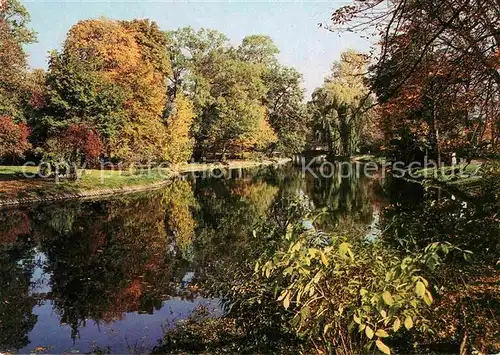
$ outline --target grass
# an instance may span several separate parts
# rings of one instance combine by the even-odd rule
[[[82,170],[78,180],[74,180],[50,178],[46,179],[36,178],[37,167],[12,166],[0,166],[0,200],[7,200],[27,198],[44,198],[48,199],[71,194],[72,195],[91,191],[99,194],[99,190],[120,189],[128,187],[145,186],[161,182],[176,174],[211,170],[215,168],[247,168],[256,167],[263,164],[270,164],[282,161],[246,161],[236,160],[214,164],[188,164],[166,168],[139,169],[131,170]]]
[[[371,154],[365,154],[363,155],[357,155],[352,157],[352,160],[357,162],[366,163],[373,162],[380,166],[384,165],[386,161],[385,157],[373,155]]]
[[[13,166],[0,166],[0,181],[5,180],[11,180],[23,178],[23,173],[32,174],[36,173],[38,169],[37,167],[33,167]]]
[[[482,180],[481,173],[482,162],[473,162],[469,164],[460,164],[453,166],[444,166],[440,168],[435,167],[420,169],[413,172],[417,175],[427,180],[432,180],[450,185],[465,185],[474,184]]]
[[[88,170],[80,171],[80,176],[78,180],[58,179],[52,178],[46,179],[34,178],[37,168],[33,167],[13,166],[0,166],[0,199],[17,199],[33,197],[46,198],[60,196],[67,194],[74,194],[89,191],[96,191],[106,189],[118,189],[126,187],[148,185],[162,181],[170,177],[172,172],[167,169],[152,169],[149,174],[145,171],[138,170],[132,171],[94,170]]]

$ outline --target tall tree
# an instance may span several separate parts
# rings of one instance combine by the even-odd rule
[[[56,118],[48,121],[48,126],[54,126],[53,122],[61,122],[62,127],[71,122],[84,122],[99,129],[105,141],[106,150],[109,156],[128,162],[136,161],[163,160],[166,155],[166,127],[163,117],[166,100],[166,92],[165,79],[170,70],[168,58],[165,52],[165,39],[155,24],[145,20],[139,20],[128,22],[119,22],[106,19],[82,21],[72,27],[64,44],[62,52],[52,56],[48,78],[51,116]]]
[[[27,27],[30,20],[29,14],[23,5],[17,0],[7,0],[4,5],[0,7],[0,114],[13,116],[17,120],[24,120],[23,109],[23,99],[27,69],[26,53],[24,52],[23,45],[35,42],[35,33]]]
[[[267,67],[276,64],[277,60],[275,56],[280,52],[279,50],[270,37],[266,35],[251,35],[246,37],[242,40],[242,44],[239,46],[238,51],[239,54],[243,60],[251,62],[255,64],[260,64]]]
[[[193,100],[196,116],[193,132],[196,138],[197,156],[205,156],[209,153],[220,153],[223,157],[227,154],[237,154],[247,151],[264,150],[276,139],[267,121],[266,111],[262,104],[266,89],[262,79],[262,66],[249,61],[244,61],[240,56],[237,49],[231,47],[226,36],[217,31],[204,29],[196,31],[190,28],[186,28],[167,33],[168,47],[173,67],[169,92],[171,98],[182,92]]]
[[[264,82],[267,88],[267,93],[264,99],[267,109],[270,123],[278,136],[278,140],[276,146],[276,151],[286,154],[291,154],[300,152],[304,148],[309,132],[309,117],[304,100],[304,91],[301,86],[302,80],[302,75],[294,69],[277,64],[268,68],[263,75]]]
[[[363,129],[370,113],[360,109],[370,104],[371,99],[366,98],[369,90],[365,85],[363,76],[367,69],[367,56],[352,50],[342,52],[340,61],[332,64],[332,72],[322,87],[315,90],[312,101],[310,105],[313,117],[317,123],[316,128],[325,135],[330,154],[348,156],[358,152],[362,138]]]

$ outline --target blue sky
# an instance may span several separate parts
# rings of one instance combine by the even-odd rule
[[[238,44],[244,36],[252,34],[266,34],[271,36],[281,51],[279,58],[282,63],[296,68],[304,77],[303,85],[308,95],[323,82],[323,78],[328,74],[331,63],[339,58],[340,53],[345,49],[352,48],[368,52],[368,43],[351,34],[337,34],[318,28],[318,22],[326,23],[334,10],[347,1],[338,1],[230,1],[144,0],[109,0],[105,1],[85,0],[21,0],[31,14],[31,25],[38,33],[38,43],[28,46],[29,62],[32,68],[46,68],[47,52],[53,49],[59,49],[69,28],[79,20],[103,16],[116,19],[148,18],[157,22],[162,29],[169,30],[187,26],[198,28],[202,27],[216,29],[226,34],[233,44]]]

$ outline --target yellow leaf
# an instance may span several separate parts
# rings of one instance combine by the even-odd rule
[[[404,322],[405,327],[409,330],[410,329],[413,327],[413,321],[411,317],[409,316],[407,316]]]
[[[290,293],[288,292],[283,301],[283,306],[284,304],[285,309],[288,309],[290,304]]]
[[[387,305],[392,306],[394,302],[394,301],[390,292],[389,291],[385,291],[382,295],[382,297],[384,301]]]
[[[401,325],[401,323],[399,319],[400,318],[396,318],[395,322],[394,320],[393,328],[394,332],[397,332],[399,329]]]
[[[373,330],[368,326],[366,326],[365,330],[366,336],[370,339],[372,339],[374,334]]]
[[[289,292],[289,290],[284,290],[280,295],[277,300],[280,301],[282,301],[286,296]]]
[[[324,253],[322,252],[320,252],[320,255],[322,263],[326,266],[328,266],[328,261]]]
[[[390,348],[387,346],[380,340],[380,339],[376,341],[376,345],[379,350],[385,354],[390,355]]]
[[[343,242],[345,243],[341,243],[339,247],[339,253],[342,257],[346,257],[346,255],[350,250],[350,245],[351,244]]]
[[[379,337],[385,338],[383,337],[387,337],[390,335],[383,329],[378,329],[375,334],[376,335]]]
[[[425,286],[421,281],[418,281],[416,284],[415,291],[418,296],[423,297],[424,297],[425,291],[426,291]]]
[[[433,300],[432,296],[430,292],[426,290],[423,297],[425,303],[429,306],[432,304]]]

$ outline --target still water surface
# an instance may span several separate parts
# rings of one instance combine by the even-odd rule
[[[317,223],[326,231],[372,239],[379,236],[381,213],[393,198],[382,178],[348,177],[316,178],[309,174],[304,176],[291,166],[277,169],[267,168],[232,174],[232,178],[196,178],[174,181],[162,190],[104,200],[72,202],[4,210],[0,218],[0,349],[23,353],[41,350],[52,353],[75,352],[85,353],[100,348],[110,349],[115,353],[149,351],[156,345],[164,330],[187,316],[201,303],[218,313],[217,300],[203,298],[196,282],[207,275],[215,262],[226,262],[228,269],[257,223],[265,218],[272,205],[286,196],[295,195],[305,199],[313,209],[326,211]],[[397,187],[398,204],[411,205],[423,197],[420,187],[403,184]]]

